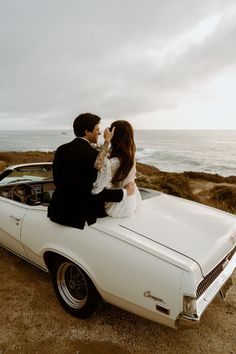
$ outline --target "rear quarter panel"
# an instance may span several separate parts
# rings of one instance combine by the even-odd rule
[[[46,216],[47,210],[43,207],[39,206],[30,209],[25,217],[21,235],[22,240],[29,260],[45,268],[43,257],[43,253],[48,250],[53,251],[62,255],[71,260],[82,267],[90,277],[104,300],[108,302],[145,317],[170,325],[170,322],[174,322],[179,313],[181,279],[182,279],[183,270],[127,242],[125,242],[113,236],[87,226],[82,230],[65,226],[59,225],[50,221]],[[157,302],[170,310],[170,314],[168,315],[157,312],[156,307]],[[147,290],[154,297],[151,297],[143,296]],[[152,299],[155,297],[159,301]]]

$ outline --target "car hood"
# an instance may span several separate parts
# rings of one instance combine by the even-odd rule
[[[194,261],[199,264],[203,275],[205,275],[217,265],[236,245],[236,216],[201,204],[165,194],[161,194],[150,199],[143,201],[140,210],[130,217],[117,219],[113,218],[104,218],[109,220],[95,225],[95,227],[114,234],[126,235],[130,238],[131,233],[136,236],[133,239],[134,242],[141,238],[153,245],[167,248],[172,251],[176,252]]]

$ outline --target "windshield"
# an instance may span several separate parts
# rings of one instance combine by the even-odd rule
[[[25,165],[19,166],[13,167],[15,168],[10,167],[3,172],[0,177],[0,184],[6,184],[13,183],[19,181],[37,181],[47,179],[52,179],[52,164],[48,163],[50,164],[30,165]]]

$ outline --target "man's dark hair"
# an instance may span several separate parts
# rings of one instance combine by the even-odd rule
[[[93,131],[95,126],[100,123],[101,118],[99,116],[89,113],[83,113],[76,117],[73,123],[73,128],[75,136],[79,137],[83,137],[85,134],[86,129],[87,131],[91,132]]]

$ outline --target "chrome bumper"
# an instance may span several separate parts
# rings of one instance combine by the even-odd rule
[[[177,323],[177,328],[180,329],[191,329],[196,327],[200,322],[199,323],[200,318],[190,317],[183,315],[182,315],[178,318]]]

